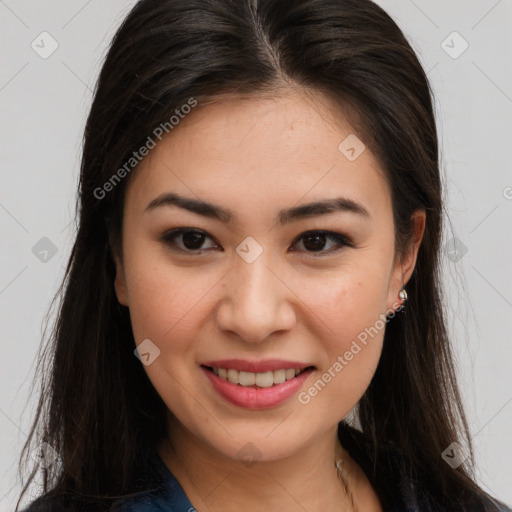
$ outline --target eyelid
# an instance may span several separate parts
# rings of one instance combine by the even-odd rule
[[[342,244],[352,247],[354,246],[353,242],[345,235],[339,232],[322,229],[312,229],[303,232],[295,238],[292,244],[293,245],[302,239],[310,235],[322,235],[328,238],[334,239],[336,241]]]
[[[179,228],[175,228],[165,232],[161,237],[161,240],[165,243],[169,245],[173,244],[174,239],[185,233],[197,233],[205,235],[205,238],[209,238],[214,241],[216,245],[220,246],[216,240],[204,230],[198,228],[186,227],[181,227]],[[198,255],[205,252],[208,252],[208,249],[188,250],[184,250],[176,247],[172,247],[172,250],[183,254]]]

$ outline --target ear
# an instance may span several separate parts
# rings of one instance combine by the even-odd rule
[[[127,289],[126,282],[126,278],[124,270],[124,266],[120,258],[115,251],[112,251],[112,256],[115,264],[116,270],[116,274],[114,282],[114,286],[117,298],[119,303],[125,306],[129,306]]]
[[[403,286],[405,288],[413,272],[416,264],[418,252],[423,237],[426,221],[426,213],[424,209],[414,211],[412,216],[413,224],[413,234],[410,244],[401,260],[397,261],[394,266],[388,292],[387,306],[388,310],[396,310],[402,302],[398,295]]]

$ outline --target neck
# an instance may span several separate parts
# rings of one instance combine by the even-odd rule
[[[193,505],[200,510],[207,510],[211,512],[237,510],[241,508],[246,512],[266,510],[295,511],[301,507],[309,512],[352,511],[351,501],[347,494],[335,468],[335,458],[340,459],[347,457],[338,440],[336,427],[325,433],[323,437],[316,440],[291,456],[277,460],[261,460],[250,463],[233,459],[219,452],[189,432],[177,420],[170,424],[168,440],[163,441],[158,448],[161,458],[179,482]]]

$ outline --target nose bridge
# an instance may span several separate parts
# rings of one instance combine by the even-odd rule
[[[264,340],[273,332],[289,329],[293,326],[295,316],[287,294],[291,293],[277,277],[272,269],[276,262],[270,250],[264,250],[254,259],[244,258],[243,254],[236,256],[232,270],[228,273],[223,300],[218,316],[219,328],[235,332],[246,341],[257,342]]]

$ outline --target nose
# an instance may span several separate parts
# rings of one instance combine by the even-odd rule
[[[292,290],[286,285],[286,279],[279,275],[276,264],[267,255],[265,250],[254,262],[248,263],[236,255],[234,266],[224,279],[221,303],[217,310],[217,325],[222,331],[234,333],[246,342],[259,343],[268,338],[271,334],[291,330],[296,322],[296,315],[294,309],[295,296]]]

